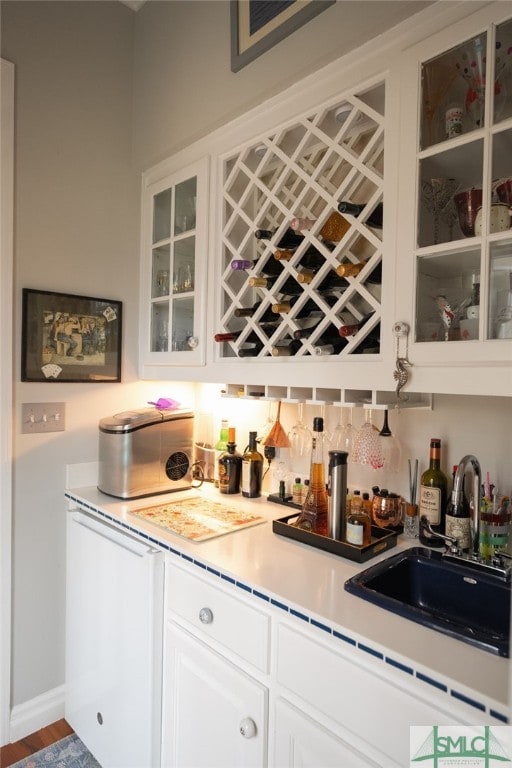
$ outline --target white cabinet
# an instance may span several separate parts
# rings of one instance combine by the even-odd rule
[[[383,768],[383,763],[376,763],[352,748],[350,744],[338,738],[321,724],[303,713],[284,700],[278,699],[275,704],[274,735],[274,754],[271,764],[276,768],[339,768],[341,766],[350,766],[350,768]]]
[[[208,221],[208,157],[167,174],[163,168],[145,175],[143,179],[142,255],[141,268],[141,366],[202,365],[205,361],[205,321]]]
[[[164,640],[162,763],[165,768],[263,768],[267,763],[268,689],[266,685],[269,653],[270,618],[267,612],[261,611],[221,586],[217,577],[202,578],[177,565],[169,557],[166,570],[166,620]]]
[[[435,381],[433,391],[509,395],[512,385],[512,234],[510,212],[512,201],[512,66],[510,59],[512,24],[509,5],[497,4],[470,15],[460,22],[412,47],[403,55],[402,78],[402,148],[400,181],[398,297],[402,314],[397,319],[408,320],[412,330],[410,352],[418,387]]]
[[[165,630],[164,678],[163,683],[163,736],[162,765],[166,768],[262,768],[266,765],[267,741],[267,689],[230,662],[169,621]]]

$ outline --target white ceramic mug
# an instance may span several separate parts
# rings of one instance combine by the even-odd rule
[[[508,205],[501,203],[491,204],[490,221],[490,232],[492,233],[506,230],[510,228],[511,224],[511,210]],[[480,208],[477,213],[474,228],[476,236],[480,236],[482,232],[482,208]]]

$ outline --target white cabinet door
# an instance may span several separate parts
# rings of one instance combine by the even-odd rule
[[[384,764],[389,765],[389,761],[377,764],[354,749],[346,742],[339,739],[316,722],[299,711],[283,700],[278,699],[275,707],[274,748],[272,764],[274,768],[338,768],[344,766],[352,768],[381,768]]]
[[[154,180],[151,172],[144,178],[143,197],[141,299],[141,353],[143,366],[180,365],[205,365],[205,346],[206,262],[208,227],[208,157],[186,167]]]
[[[267,689],[169,621],[165,631],[162,765],[166,768],[256,768],[266,765],[267,747]]]

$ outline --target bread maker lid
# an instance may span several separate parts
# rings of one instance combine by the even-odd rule
[[[193,418],[193,412],[187,409],[160,410],[153,407],[144,408],[121,412],[112,416],[100,419],[99,424],[99,431],[113,433],[126,433],[146,426],[178,419],[189,418]]]

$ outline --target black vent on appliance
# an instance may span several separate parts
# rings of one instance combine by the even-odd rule
[[[176,481],[182,479],[188,472],[190,465],[188,456],[183,452],[176,452],[171,454],[167,460],[165,468],[166,474],[169,479]]]

